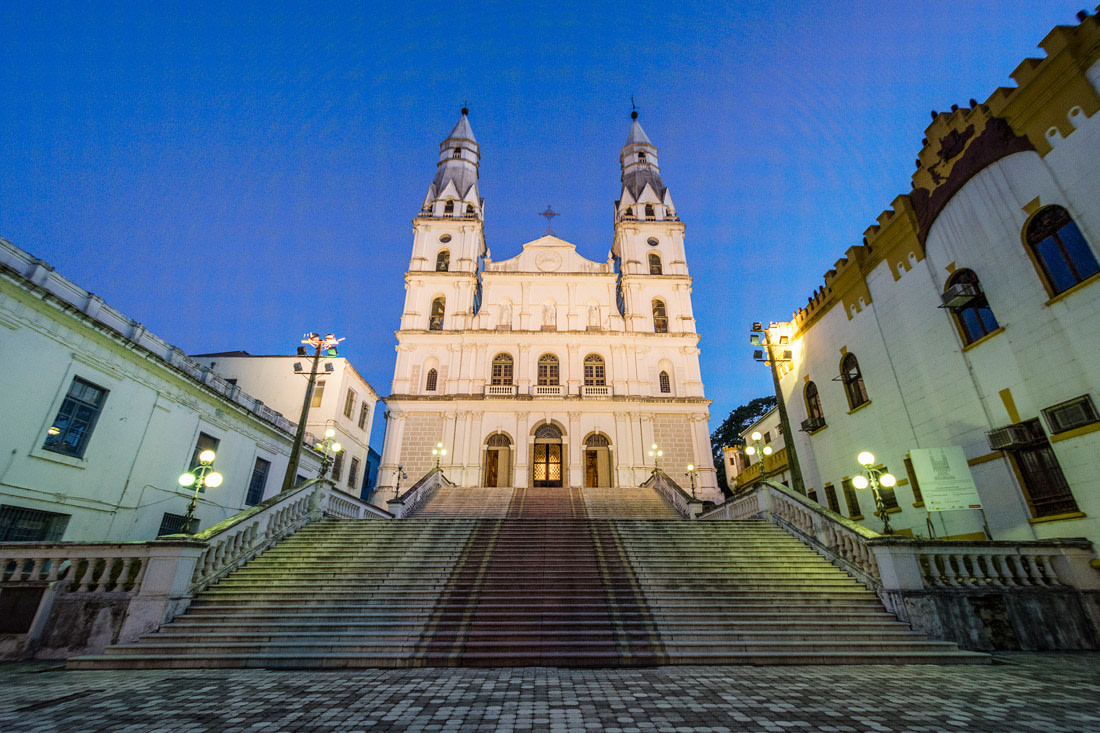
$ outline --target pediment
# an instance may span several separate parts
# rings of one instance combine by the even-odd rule
[[[595,262],[587,259],[577,253],[575,245],[550,234],[524,244],[521,253],[504,261],[486,263],[486,272],[546,273],[602,273],[611,271],[609,263]]]

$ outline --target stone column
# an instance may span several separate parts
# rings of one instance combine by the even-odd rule
[[[482,426],[484,411],[470,411],[469,433],[465,442],[465,451],[463,461],[465,468],[465,480],[463,486],[475,486],[480,484],[481,478],[480,464],[482,452],[481,448],[485,439]]]
[[[516,423],[514,436],[516,443],[515,447],[516,451],[515,473],[513,483],[517,487],[529,487],[529,476],[530,442],[528,422],[530,413],[526,411],[515,412]]]
[[[633,464],[635,449],[630,428],[629,413],[619,411],[614,413],[613,453],[615,460],[615,469],[618,486],[634,486],[634,476],[631,468]]]
[[[583,448],[582,443],[583,436],[580,435],[580,420],[581,412],[571,410],[568,414],[568,435],[566,435],[568,460],[568,475],[563,477],[563,485],[575,488],[581,487],[583,483],[582,476],[582,458],[581,453]]]
[[[389,409],[384,412],[386,423],[383,451],[378,472],[376,495],[382,496],[387,488],[391,493],[395,484],[394,473],[398,464],[402,462],[400,454],[401,450],[406,412],[395,409]]]
[[[519,356],[514,377],[514,382],[518,388],[518,394],[523,395],[529,395],[531,381],[529,372],[530,350],[530,344],[519,344],[518,348]]]

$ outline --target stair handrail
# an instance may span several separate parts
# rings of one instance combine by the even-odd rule
[[[704,513],[699,519],[710,520],[762,518],[769,519],[884,596],[889,608],[893,605],[885,596],[898,592],[921,591],[941,588],[970,589],[1061,587],[1100,591],[1100,576],[1091,565],[1095,557],[1092,543],[1083,537],[1039,540],[979,541],[938,540],[879,534],[817,503],[783,485],[766,480]]]
[[[91,604],[122,603],[116,641],[128,642],[157,629],[187,608],[192,597],[309,523],[326,517],[393,518],[388,512],[337,491],[330,481],[314,478],[248,508],[194,535],[166,535],[152,541],[122,542],[0,543],[0,584],[42,585],[47,587],[27,640],[27,648],[32,651],[51,621],[50,608],[59,594],[81,594]]]
[[[438,467],[432,469],[405,492],[398,497],[387,502],[391,515],[396,518],[407,518],[411,516],[443,486],[452,487],[458,485],[445,477],[442,470]]]
[[[694,498],[680,487],[674,480],[663,471],[655,467],[649,478],[642,482],[641,486],[655,489],[683,518],[696,519],[703,507],[702,501]]]

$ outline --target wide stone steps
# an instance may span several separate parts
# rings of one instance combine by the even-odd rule
[[[197,597],[183,616],[135,644],[111,646],[104,654],[70,660],[70,668],[264,667],[269,668],[318,668],[444,666],[642,666],[664,664],[802,664],[986,662],[989,657],[960,651],[951,643],[929,641],[884,612],[877,596],[777,527],[763,522],[692,523],[678,520],[510,519],[415,519],[386,522],[328,521],[310,525]],[[578,513],[579,496],[528,492],[508,510],[528,517],[540,511]]]

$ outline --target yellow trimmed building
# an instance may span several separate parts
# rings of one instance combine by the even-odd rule
[[[773,344],[785,338],[792,359],[778,366],[806,487],[823,505],[879,529],[870,492],[852,489],[858,451],[869,450],[900,480],[887,499],[893,526],[921,535],[929,534],[928,514],[910,462],[912,449],[962,446],[994,539],[1022,539],[1081,536],[1100,542],[1100,152],[1100,20],[1082,14],[1079,26],[1054,28],[1041,43],[1046,58],[1025,59],[1012,74],[1018,86],[998,89],[985,100],[934,113],[919,154],[910,192],[897,197],[866,232],[862,244],[850,247],[791,321],[769,326]],[[933,512],[931,528],[939,537],[983,537],[980,511]]]

